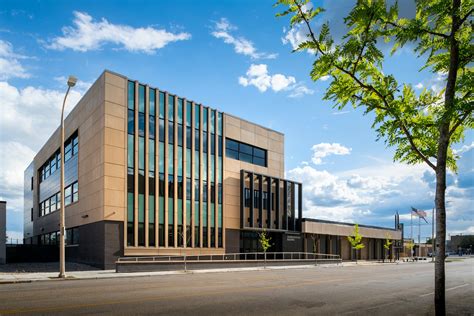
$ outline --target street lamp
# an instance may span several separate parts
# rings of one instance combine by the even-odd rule
[[[64,148],[64,111],[67,97],[69,92],[72,87],[74,87],[77,81],[77,78],[73,76],[69,76],[67,83],[68,87],[65,95],[62,107],[61,116],[61,143],[60,147],[61,152],[60,169],[60,233],[60,267],[59,278],[66,278],[65,269],[65,213],[64,190],[64,165],[65,161]]]

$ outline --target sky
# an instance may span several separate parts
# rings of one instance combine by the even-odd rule
[[[409,166],[393,162],[394,148],[388,148],[383,140],[377,141],[375,131],[371,128],[372,118],[349,106],[342,110],[334,109],[331,102],[322,99],[331,79],[324,77],[314,83],[309,76],[314,56],[306,52],[292,53],[293,48],[304,38],[305,30],[300,26],[290,31],[288,18],[274,17],[282,9],[273,7],[274,1],[167,1],[15,1],[3,0],[0,13],[0,200],[7,200],[7,233],[10,238],[22,238],[23,224],[23,172],[35,155],[59,124],[61,106],[68,75],[74,75],[80,80],[70,95],[67,106],[68,113],[92,83],[107,69],[281,132],[285,134],[285,173],[287,178],[303,182],[304,216],[323,219],[393,227],[393,216],[398,210],[405,225],[405,236],[410,238],[410,207],[428,211],[428,223],[421,226],[422,241],[431,236],[431,211],[434,206],[434,173],[423,165]],[[470,129],[462,143],[453,146],[459,156],[457,173],[449,172],[447,194],[447,235],[474,233],[474,134]],[[426,60],[415,55],[409,46],[390,56],[390,44],[385,44],[382,51],[387,55],[383,72],[393,74],[399,81],[409,83],[419,92],[424,88],[439,91],[443,86],[445,75],[419,70]],[[355,2],[322,0],[312,4],[327,9],[314,23],[316,30],[327,20],[337,41],[346,31],[342,20]],[[400,7],[401,15],[414,16],[414,5],[405,0]],[[418,226],[414,226],[413,237],[418,236]]]

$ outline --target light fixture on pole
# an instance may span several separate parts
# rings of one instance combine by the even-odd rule
[[[67,98],[69,92],[72,87],[74,87],[77,81],[77,78],[73,76],[69,76],[67,83],[68,87],[65,95],[62,107],[61,116],[61,138],[60,149],[61,153],[60,166],[60,238],[60,255],[59,259],[60,263],[60,267],[59,278],[66,278],[65,269],[65,213],[64,190],[64,165],[65,161],[64,150],[64,111]]]

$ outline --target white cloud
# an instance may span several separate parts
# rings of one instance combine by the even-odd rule
[[[249,56],[253,59],[273,59],[277,57],[277,54],[273,53],[268,53],[258,52],[253,43],[243,37],[237,37],[231,34],[231,31],[238,29],[231,24],[226,18],[221,18],[219,21],[215,22],[215,28],[211,33],[215,38],[222,39],[224,43],[229,44],[234,46],[234,51],[239,54]]]
[[[322,81],[326,81],[331,78],[330,77],[329,75],[324,75],[326,76],[322,76],[322,77],[318,79]]]
[[[22,222],[23,202],[23,191],[24,171],[33,158],[35,154],[59,125],[61,108],[64,96],[65,89],[60,90],[46,89],[30,86],[20,89],[5,82],[0,82],[0,94],[2,113],[0,119],[0,200],[6,200],[10,216],[13,223],[8,224],[14,226]],[[66,106],[66,115],[79,100],[85,88],[89,84],[79,81],[76,88],[70,92]],[[22,230],[15,227],[8,235],[21,236],[22,232],[17,230]],[[63,87],[66,81],[62,80]]]
[[[297,98],[302,97],[305,95],[310,95],[314,94],[314,90],[312,90],[306,87],[304,84],[300,83],[294,87],[289,95],[289,97],[293,98]]]
[[[474,149],[474,142],[471,142],[471,144],[463,145],[460,149],[456,150],[453,150],[453,151],[456,155],[460,155],[471,150],[472,149]]]
[[[252,64],[246,72],[246,76],[240,76],[238,79],[239,84],[245,87],[250,86],[255,86],[260,92],[264,92],[271,88],[274,92],[285,91],[290,91],[290,97],[300,97],[306,94],[314,94],[313,90],[309,89],[301,83],[296,83],[295,77],[291,76],[286,76],[282,74],[278,74],[270,75],[268,72],[268,66],[265,64]]]
[[[23,59],[28,57],[14,53],[11,43],[6,41],[0,40],[0,80],[6,80],[12,78],[29,78],[30,75],[20,62],[19,59]]]
[[[315,165],[319,165],[323,163],[322,159],[330,155],[349,155],[351,151],[351,148],[348,148],[338,143],[321,143],[312,146],[313,155],[312,156],[312,161]]]
[[[422,89],[424,87],[423,83],[420,82],[414,86],[416,87],[414,88],[418,89]]]
[[[191,39],[191,34],[184,32],[174,34],[162,29],[157,29],[149,26],[136,28],[127,25],[113,24],[109,22],[104,18],[99,21],[94,21],[90,15],[84,12],[74,11],[73,27],[69,26],[62,29],[63,36],[54,38],[47,47],[51,49],[63,50],[68,48],[77,51],[85,52],[91,50],[99,50],[103,44],[110,43],[115,44],[126,50],[134,52],[143,52],[151,55],[171,42]]]

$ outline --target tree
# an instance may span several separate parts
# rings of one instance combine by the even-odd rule
[[[406,245],[407,247],[410,251],[410,257],[413,257],[413,249],[415,245],[413,241],[413,240],[410,239]]]
[[[358,224],[356,224],[353,231],[351,236],[347,236],[347,238],[353,250],[354,248],[356,256],[356,263],[357,261],[357,250],[363,249],[365,246],[362,242],[362,240],[363,236],[359,233],[359,229]]]
[[[307,50],[314,53],[315,59],[310,75],[314,82],[325,75],[332,78],[324,98],[335,102],[335,107],[342,109],[348,104],[365,109],[364,113],[374,115],[372,127],[376,129],[378,139],[385,139],[386,144],[395,148],[394,160],[411,164],[424,163],[436,173],[435,203],[436,211],[436,236],[439,249],[436,256],[435,271],[435,309],[437,315],[445,315],[445,256],[446,222],[445,197],[447,167],[456,172],[456,156],[452,149],[452,145],[461,141],[465,130],[474,126],[472,113],[474,109],[472,91],[474,75],[471,67],[474,54],[472,42],[472,26],[473,0],[416,0],[416,13],[413,19],[399,18],[397,2],[388,8],[384,0],[359,0],[344,21],[349,30],[340,42],[336,43],[332,37],[328,23],[322,24],[319,34],[315,33],[312,22],[324,9],[308,6],[309,0],[278,0],[277,5],[284,5],[286,10],[276,16],[291,15],[290,27],[304,27],[307,31],[307,37],[295,51]],[[425,89],[417,95],[410,84],[399,84],[394,75],[383,72],[384,54],[380,47],[382,41],[393,42],[392,53],[409,43],[420,58],[427,58],[423,68],[446,76],[446,83],[443,90],[437,92]]]
[[[386,251],[387,255],[384,256],[384,260],[385,258],[385,257],[390,255],[390,251],[391,245],[394,243],[391,241],[391,237],[388,233],[386,236],[386,239],[384,245],[384,250]],[[391,261],[391,258],[388,259]]]
[[[259,242],[262,249],[264,253],[264,267],[266,267],[266,254],[267,250],[271,247],[270,240],[271,242],[271,237],[267,236],[266,232],[264,229],[262,232],[258,234],[259,238]]]

